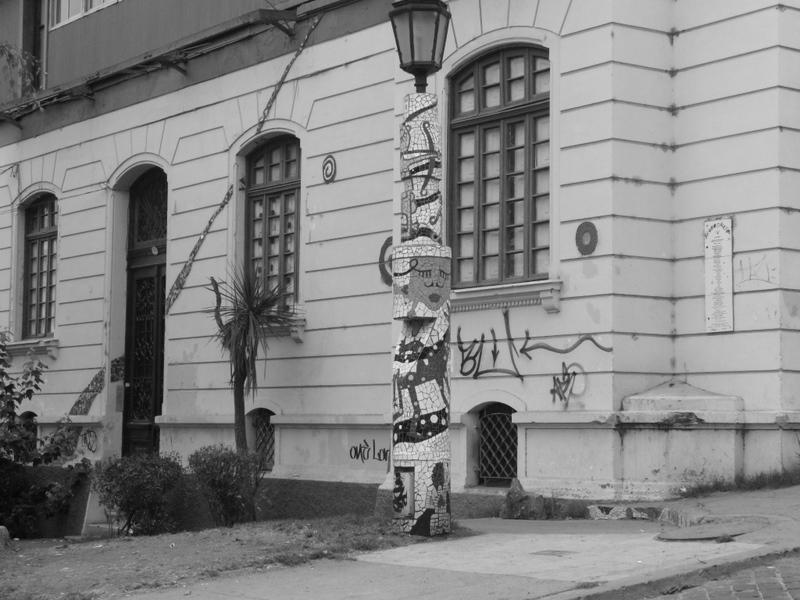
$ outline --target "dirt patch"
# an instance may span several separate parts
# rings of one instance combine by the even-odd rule
[[[242,569],[263,570],[299,564],[315,559],[343,558],[353,553],[390,548],[430,540],[394,533],[389,521],[371,518],[346,516],[299,521],[295,520],[262,522],[232,527],[146,537],[128,537],[87,541],[49,540],[30,540],[12,541],[10,550],[0,551],[0,583],[4,600],[46,600],[58,598],[76,600],[116,598],[136,590],[182,586]],[[457,529],[455,535],[469,535],[469,531]]]

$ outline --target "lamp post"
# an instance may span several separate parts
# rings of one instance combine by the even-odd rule
[[[393,359],[393,422],[392,463],[394,471],[393,504],[395,521],[401,531],[414,534],[430,536],[448,533],[450,529],[450,448],[449,433],[450,401],[449,356],[451,251],[442,243],[442,195],[439,187],[442,175],[440,133],[436,95],[425,93],[428,75],[440,70],[450,16],[447,5],[440,0],[396,0],[390,15],[402,69],[414,75],[416,93],[405,96],[404,115],[400,137],[401,173],[404,189],[401,199],[401,243],[395,246],[393,254],[393,318],[402,322],[401,336]]]

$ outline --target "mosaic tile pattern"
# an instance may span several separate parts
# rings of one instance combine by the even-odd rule
[[[429,238],[423,237],[405,242],[393,251],[393,318],[398,319],[435,319],[450,296],[451,266],[451,252],[447,247],[431,243]]]
[[[393,250],[393,317],[404,323],[393,361],[393,442],[392,459],[394,467],[393,506],[397,525],[403,532],[428,536],[444,534],[450,531],[449,348],[451,251],[441,244],[442,197],[439,188],[441,176],[440,138],[435,95],[413,94],[406,98],[406,114],[401,131],[401,174],[405,189],[402,198],[401,244]]]
[[[104,388],[105,376],[105,367],[102,367],[94,376],[87,386],[81,393],[69,411],[68,415],[87,415],[91,409],[94,399],[101,393]],[[123,356],[112,360],[111,367],[111,380],[112,382],[124,379],[124,373],[125,361]]]
[[[409,94],[405,100],[405,116],[401,129],[401,178],[404,183],[404,191],[401,197],[402,209],[401,236],[402,242],[422,236],[428,237],[437,243],[441,243],[442,215],[442,198],[440,190],[440,183],[442,176],[441,151],[441,138],[437,110],[437,97],[433,94]]]

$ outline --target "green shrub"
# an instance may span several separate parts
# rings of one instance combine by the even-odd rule
[[[256,497],[263,474],[263,458],[255,453],[242,454],[222,445],[202,447],[189,456],[189,467],[194,474],[208,502],[210,511],[214,520],[217,525],[230,526],[237,522],[252,521],[256,519]]]
[[[67,512],[76,487],[91,469],[87,459],[73,466],[66,467],[59,481],[47,480],[47,475],[40,472],[41,467],[25,467],[8,460],[0,459],[0,525],[6,526],[13,537],[28,538],[40,535],[40,525],[44,520]]]
[[[117,511],[123,523],[118,529],[117,534],[140,534],[149,535],[176,530],[176,516],[172,509],[178,502],[176,497],[182,493],[183,469],[176,455],[141,454],[127,457],[112,457],[96,464],[92,485],[98,495],[100,504],[113,511]]]

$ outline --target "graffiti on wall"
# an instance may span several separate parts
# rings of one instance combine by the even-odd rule
[[[441,176],[440,135],[438,125],[436,96],[428,94],[414,94],[407,97],[401,133],[401,177],[404,183],[402,202],[401,245],[394,247],[392,260],[393,318],[402,322],[401,336],[393,357],[393,425],[392,454],[394,470],[393,506],[396,521],[403,532],[421,535],[437,535],[450,532],[450,464],[449,413],[450,391],[448,366],[450,331],[450,250],[441,245],[441,195],[439,191]],[[389,250],[385,242],[382,254]]]
[[[510,375],[523,381],[524,377],[519,370],[518,363],[522,357],[528,360],[533,360],[532,352],[540,350],[561,354],[569,354],[584,343],[591,343],[603,352],[611,352],[613,348],[602,345],[590,334],[581,335],[575,342],[564,348],[560,348],[543,342],[534,342],[529,330],[525,330],[523,339],[518,342],[511,330],[509,310],[505,308],[502,312],[505,331],[505,340],[501,342],[494,328],[490,329],[489,334],[481,333],[480,338],[474,338],[469,342],[463,341],[460,326],[457,331],[457,346],[461,356],[460,375],[469,376],[475,379],[485,375],[493,374]]]
[[[777,282],[777,267],[769,261],[768,256],[765,254],[757,258],[749,256],[737,258],[734,270],[737,283],[741,284],[751,282],[755,282],[771,284]]]
[[[576,389],[576,382],[580,381],[585,376],[585,372],[580,364],[576,363],[567,364],[562,361],[561,374],[552,376],[553,385],[550,391],[553,403],[560,401],[563,405],[564,409],[568,408],[570,399],[574,397],[581,396],[585,390],[585,383],[580,389]]]
[[[389,458],[389,449],[381,447],[377,447],[376,439],[372,439],[371,444],[366,438],[358,444],[351,446],[349,450],[349,455],[352,460],[364,463],[371,460],[381,462],[387,462]]]

